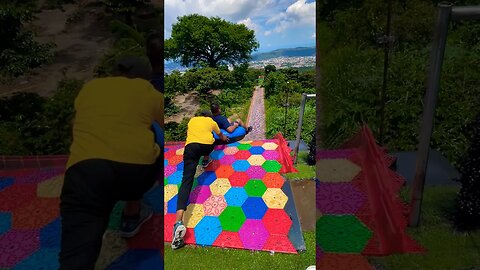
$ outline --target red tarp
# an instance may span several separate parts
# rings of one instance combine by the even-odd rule
[[[425,250],[406,234],[408,207],[399,197],[398,194],[405,182],[404,178],[389,169],[394,159],[388,155],[384,149],[378,146],[370,129],[365,125],[358,134],[341,147],[347,149],[356,149],[355,153],[348,158],[361,167],[362,171],[354,181],[367,195],[367,202],[364,208],[359,211],[357,215],[374,233],[372,238],[365,249],[362,253],[364,255],[383,256],[395,253],[415,253],[424,252]]]
[[[280,149],[278,149],[281,155],[277,161],[282,165],[281,169],[279,173],[281,174],[290,173],[295,173],[299,171],[293,166],[293,159],[290,154],[292,151],[292,149],[288,147],[288,144],[280,132],[274,136],[274,139],[278,140],[279,142],[278,144]]]

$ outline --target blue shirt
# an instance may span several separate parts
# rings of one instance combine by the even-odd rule
[[[220,129],[224,129],[225,130],[232,125],[230,123],[228,120],[225,116],[221,115],[216,115],[211,117],[216,122]]]

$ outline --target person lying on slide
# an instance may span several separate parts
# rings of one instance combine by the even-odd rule
[[[219,104],[213,103],[215,104],[211,104],[211,110],[213,115],[212,118],[218,125],[220,129],[223,129],[230,133],[234,132],[236,128],[240,126],[244,128],[245,128],[247,134],[252,131],[252,127],[251,126],[247,127],[243,122],[241,119],[237,119],[233,122],[232,119],[228,118],[221,114],[221,108]]]

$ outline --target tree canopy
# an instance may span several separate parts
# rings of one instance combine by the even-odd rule
[[[247,62],[250,58],[252,52],[258,48],[259,44],[256,39],[254,31],[248,29],[244,24],[235,24],[224,20],[218,17],[213,17],[209,18],[196,14],[183,16],[178,18],[178,22],[172,26],[172,31],[171,38],[165,41],[165,58],[171,60],[176,60],[185,66],[207,66],[215,68],[221,64],[230,64],[234,65]]]

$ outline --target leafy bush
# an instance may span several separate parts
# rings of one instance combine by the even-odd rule
[[[67,154],[71,143],[72,137],[71,131],[74,114],[74,101],[83,83],[77,80],[66,79],[60,81],[57,89],[52,97],[47,99],[41,97],[37,94],[31,93],[19,93],[10,97],[0,100],[1,109],[0,116],[1,126],[5,128],[0,134],[0,138],[1,144],[0,153],[11,155],[33,155],[56,154]]]
[[[42,126],[43,130],[38,141],[35,136],[26,138],[26,142],[30,143],[35,152],[41,154],[67,154],[72,141],[72,125],[75,112],[74,107],[74,101],[84,82],[73,79],[65,79],[59,82],[57,89],[52,97],[48,99],[44,105],[42,117],[40,120],[43,120]]]
[[[267,75],[271,72],[276,72],[276,66],[269,64],[271,65],[266,65],[264,68],[264,72],[265,76],[269,76]]]
[[[100,62],[95,68],[94,73],[96,77],[105,77],[111,75],[117,61],[124,57],[129,56],[134,56],[142,58],[146,61],[148,61],[147,57],[145,56],[145,52],[142,46],[135,39],[129,38],[121,38],[114,42],[113,48],[107,53],[104,56],[100,61]]]
[[[321,91],[323,100],[329,100],[324,103],[324,147],[331,148],[338,146],[354,134],[362,123],[368,123],[377,137],[380,123],[379,106],[380,102],[379,95],[382,83],[382,69],[383,61],[382,51],[375,49],[357,48],[353,46],[346,46],[333,50],[323,57],[323,77]],[[432,138],[432,147],[441,151],[455,165],[469,143],[461,132],[479,109],[473,101],[478,100],[476,94],[480,89],[480,71],[469,67],[478,66],[480,62],[480,55],[471,50],[466,50],[451,44],[447,48],[443,69],[441,87],[435,119],[435,125]],[[416,149],[423,105],[429,51],[425,49],[404,48],[392,54],[385,112],[385,127],[384,142],[389,149],[401,151],[411,151]]]
[[[44,63],[49,62],[53,57],[52,49],[54,45],[53,43],[41,44],[35,41],[33,33],[24,29],[23,24],[31,21],[34,18],[32,12],[36,5],[31,1],[11,1],[8,3],[0,3],[0,25],[2,25],[0,32],[0,38],[2,41],[0,44],[0,76],[13,77],[19,76],[30,70],[39,66]]]
[[[231,115],[236,107],[240,107],[245,104],[249,102],[253,94],[253,88],[242,88],[240,89],[225,89],[217,96],[212,100],[216,102],[222,106],[223,112],[227,115]]]
[[[286,139],[291,140],[296,139],[296,133],[298,125],[300,108],[298,105],[293,107],[288,108],[287,116],[285,117],[285,108],[279,106],[275,103],[273,103],[269,100],[266,101],[266,114],[267,124],[266,137],[271,138],[280,131]],[[302,128],[301,139],[308,142],[311,141],[315,129],[316,121],[316,113],[314,101],[308,101],[305,107],[303,123]],[[285,124],[285,120],[286,118],[286,126]]]
[[[247,71],[247,75],[249,82],[250,82],[254,85],[250,85],[253,86],[259,83],[258,82],[259,76],[265,75],[262,69],[250,68]]]
[[[226,86],[232,84],[233,80],[232,74],[227,70],[218,70],[214,68],[203,68],[195,71],[195,75],[189,78],[189,85],[195,84],[196,85],[194,89],[196,91],[201,95],[206,95],[210,93],[210,90],[214,90],[221,89]],[[194,82],[190,79],[195,78],[199,81]]]
[[[171,122],[165,124],[165,140],[166,142],[173,141],[185,141],[186,139],[188,123],[190,119],[191,118],[184,118],[181,123]]]
[[[272,95],[285,91],[286,87],[287,78],[283,73],[277,72],[270,72],[268,76],[266,78],[264,82],[265,95],[266,99]]]
[[[300,72],[298,76],[298,80],[297,80],[301,85],[302,88],[314,89],[315,87],[315,70],[313,69],[302,72]]]
[[[299,70],[295,68],[286,68],[282,69],[279,69],[279,71],[280,73],[285,74],[287,81],[298,81],[299,77]]]
[[[169,93],[165,93],[164,98],[164,112],[165,116],[171,116],[179,112],[180,112],[180,108],[173,102],[174,100],[174,95],[173,95]]]
[[[173,95],[175,94],[184,93],[188,92],[187,83],[187,77],[184,77],[180,72],[175,70],[170,74],[166,74],[165,77],[164,81],[165,93],[168,93]]]

